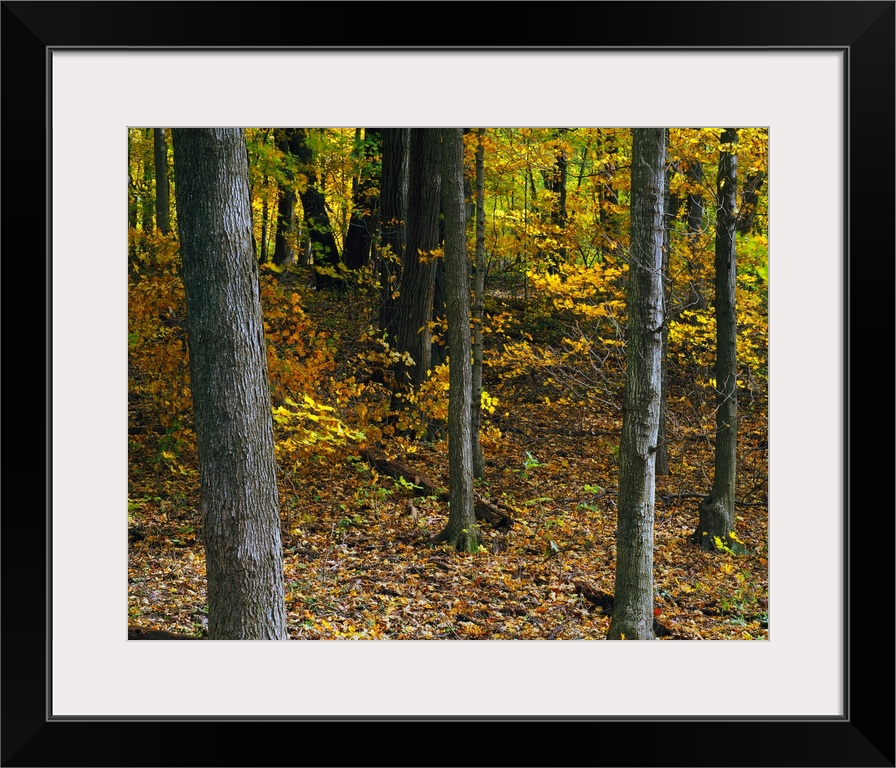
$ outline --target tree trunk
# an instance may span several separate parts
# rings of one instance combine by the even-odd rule
[[[261,237],[259,263],[261,265],[267,264],[268,260],[269,217],[269,204],[268,195],[270,179],[266,173],[263,180],[263,193],[261,217]]]
[[[699,524],[693,538],[705,551],[715,551],[721,544],[735,551],[742,551],[742,546],[731,535],[734,531],[734,510],[736,467],[737,418],[736,384],[737,374],[735,294],[736,286],[736,247],[735,233],[737,221],[736,193],[737,175],[737,156],[735,152],[721,151],[720,156],[717,183],[717,201],[715,253],[715,307],[717,346],[715,369],[716,387],[716,429],[713,485],[709,495],[701,501],[698,508]],[[736,129],[725,129],[720,140],[725,144],[736,144],[738,137]]]
[[[443,259],[437,259],[435,266],[432,316],[431,320],[437,328],[442,326],[446,321],[446,296],[447,292],[446,285],[445,265]],[[448,355],[448,342],[443,333],[434,334],[431,340],[430,361],[430,369],[434,368],[445,363]],[[437,247],[444,245],[444,237],[441,233]]]
[[[663,201],[665,144],[663,128],[633,129],[631,227],[631,251],[626,296],[628,319],[626,338],[626,371],[623,401],[623,422],[620,449],[615,607],[607,639],[653,639],[653,541],[656,451],[659,419],[663,309],[662,252],[664,220]]]
[[[401,267],[405,245],[406,229],[410,128],[383,128],[381,132],[383,149],[380,198],[381,210],[380,269],[380,304],[379,319],[380,329],[384,331],[390,344],[394,344],[397,331],[397,299],[401,275]]]
[[[445,530],[435,538],[447,542],[458,551],[477,552],[479,545],[479,538],[474,509],[471,418],[472,376],[471,367],[471,340],[469,316],[469,267],[466,252],[463,175],[463,139],[462,128],[442,128],[442,196],[445,224],[445,261],[450,375],[448,422],[449,442],[449,520]]]
[[[242,129],[233,128],[173,130],[177,211],[180,231],[193,404],[199,461],[203,537],[206,553],[210,639],[287,639],[279,508],[270,397],[256,263],[252,252],[246,147]]]
[[[297,264],[297,238],[295,212],[297,197],[294,184],[293,159],[296,155],[299,141],[296,135],[296,128],[277,130],[276,135],[277,146],[284,157],[286,183],[280,187],[278,198],[277,223],[273,261],[278,266]]]
[[[166,129],[156,127],[153,131],[154,145],[154,164],[156,191],[155,199],[156,219],[157,227],[162,234],[168,235],[170,231],[168,165],[166,135]]]
[[[148,147],[152,147],[153,137],[153,129],[147,127],[144,131],[145,138],[144,143],[145,151],[143,159],[143,194],[141,212],[141,223],[144,234],[149,233],[153,231],[154,214],[153,191],[154,165],[153,157]]]
[[[704,201],[703,196],[695,192],[690,192],[686,197],[687,221],[687,229],[688,239],[692,247],[691,252],[686,258],[686,264],[690,275],[689,284],[690,294],[687,301],[687,306],[701,311],[707,309],[708,305],[705,295],[702,274],[696,269],[692,259],[699,236],[703,233],[704,223]],[[702,184],[704,176],[701,162],[695,158],[689,162],[686,173],[692,184],[697,185]]]
[[[135,263],[137,255],[136,237],[135,235],[137,226],[139,189],[135,179],[135,173],[134,156],[136,151],[134,137],[129,129],[128,136],[128,154],[129,158],[128,171],[128,221],[129,235],[128,258],[129,266]]]
[[[668,314],[664,318],[662,332],[660,409],[655,470],[657,475],[666,475],[670,473],[668,450],[667,419],[668,385],[668,373],[667,369],[669,322]],[[672,168],[664,168],[663,202],[664,210],[663,243],[662,274],[664,298],[664,310],[668,313],[669,301],[671,242],[670,234],[673,216],[670,204],[670,193]],[[669,130],[666,128],[664,140],[667,157],[670,141]]]
[[[376,129],[367,128],[358,151],[361,166],[353,192],[353,205],[343,251],[343,261],[348,269],[355,271],[368,264],[370,255],[373,233],[377,226],[376,210],[378,205],[375,163],[382,152],[382,142],[380,132]]]
[[[483,140],[486,129],[480,127],[477,131],[478,142],[476,152],[475,182],[476,216],[474,293],[472,350],[473,354],[472,367],[472,433],[473,471],[474,477],[480,480],[485,480],[485,464],[480,441],[483,361],[483,322],[484,314],[485,260],[484,160]]]
[[[440,129],[414,127],[411,131],[410,152],[410,169],[407,222],[407,246],[403,255],[401,286],[397,309],[397,350],[401,353],[408,352],[414,363],[410,366],[399,362],[395,373],[399,383],[416,387],[426,379],[431,367],[431,333],[429,325],[432,318],[436,262],[431,254],[439,245],[440,185]]]
[[[294,141],[291,145],[292,150],[300,159],[302,172],[307,178],[307,186],[299,194],[302,203],[306,230],[310,239],[315,267],[315,284],[318,289],[329,289],[344,290],[345,283],[339,272],[341,265],[339,252],[330,223],[324,195],[320,188],[313,162],[313,154],[308,142],[308,128],[296,128],[291,130]]]
[[[699,193],[691,192],[686,196],[687,216],[687,230],[690,235],[697,235],[702,231],[704,223],[704,199]],[[703,180],[703,171],[701,162],[695,158],[688,163],[687,175],[693,184],[700,184]]]
[[[759,191],[764,183],[766,175],[763,171],[747,175],[743,188],[742,203],[737,222],[737,232],[745,235],[755,231],[755,220],[759,199]]]
[[[550,216],[550,222],[556,230],[556,238],[562,241],[567,217],[566,203],[567,195],[567,178],[568,160],[565,149],[561,148],[557,150],[555,164],[550,173],[544,173],[544,183],[545,189],[553,194]],[[556,274],[559,266],[567,261],[567,248],[561,245],[548,254],[549,272]],[[569,130],[561,127],[558,131],[558,137],[561,137]]]
[[[618,194],[613,184],[616,167],[616,160],[609,160],[601,172],[602,182],[599,193],[599,219],[603,236],[601,249],[603,254],[612,257],[615,253],[615,245],[620,241],[619,222],[619,216],[614,210],[619,204]],[[598,148],[600,153],[606,157],[612,157],[617,151],[615,128],[608,131],[599,129]]]

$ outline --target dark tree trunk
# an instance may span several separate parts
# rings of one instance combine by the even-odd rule
[[[614,246],[620,241],[619,217],[615,210],[619,203],[618,193],[613,185],[613,178],[616,171],[616,160],[608,160],[601,173],[602,183],[599,192],[599,219],[603,236],[601,249],[604,255],[610,255],[615,253]],[[605,158],[611,158],[617,150],[615,133],[609,133],[599,130],[598,148]]]
[[[400,353],[408,352],[414,365],[397,364],[396,376],[400,384],[416,387],[427,378],[431,365],[431,332],[429,326],[432,316],[435,282],[436,260],[432,254],[439,244],[440,186],[440,129],[414,127],[411,131],[410,152],[410,169],[407,224],[407,245],[403,255],[400,295],[397,304],[397,348]]]
[[[464,187],[464,197],[465,203],[464,208],[466,224],[474,220],[474,192],[470,177],[469,170],[466,166],[466,153],[465,156]],[[464,128],[463,132],[465,144],[467,135],[471,133],[471,128]]]
[[[266,173],[263,180],[263,196],[261,216],[261,240],[260,247],[259,264],[263,265],[267,263],[269,258],[268,250],[269,228],[269,202],[268,198],[270,178]]]
[[[270,398],[256,264],[251,248],[246,151],[242,129],[215,129],[173,129],[176,195],[186,300],[191,382],[199,462],[203,537],[206,553],[210,639],[287,639],[278,496]]]
[[[736,468],[737,419],[736,381],[737,377],[735,293],[736,287],[736,249],[735,234],[737,219],[736,199],[737,179],[737,154],[733,151],[722,151],[720,155],[717,182],[717,201],[715,253],[715,310],[717,341],[715,372],[717,394],[714,475],[713,485],[709,495],[701,501],[698,508],[699,523],[693,539],[706,551],[715,551],[721,544],[736,551],[743,548],[731,535],[734,531],[734,511]],[[738,141],[737,129],[726,129],[722,134],[721,143],[733,145]]]
[[[166,134],[166,129],[156,127],[153,131],[154,145],[154,165],[156,192],[155,199],[156,219],[157,227],[162,234],[168,235],[170,231],[168,166]]]
[[[144,155],[143,162],[143,193],[141,211],[141,225],[144,233],[152,233],[154,226],[154,198],[153,191],[154,169],[154,162],[152,154],[147,150]],[[153,129],[147,127],[144,131],[145,138],[144,147],[152,146],[153,138]]]
[[[360,158],[362,166],[353,191],[353,206],[343,251],[343,260],[347,269],[355,271],[368,264],[374,232],[378,226],[377,218],[378,201],[377,192],[378,184],[376,163],[382,152],[382,137],[377,129],[367,128],[365,132],[365,137],[359,149]]]
[[[663,202],[665,141],[663,128],[633,129],[631,225],[631,251],[626,296],[628,319],[626,338],[626,371],[623,401],[623,422],[620,448],[615,605],[607,639],[653,639],[653,539],[655,484],[655,461],[659,420],[663,312],[662,251],[664,220]]]
[[[702,232],[704,224],[704,210],[705,206],[703,196],[696,192],[691,192],[686,196],[687,218],[687,230],[689,234],[696,235]],[[699,160],[695,159],[688,162],[687,172],[687,176],[692,183],[697,185],[702,184],[704,178],[702,165]]]
[[[297,198],[294,184],[293,159],[297,154],[297,149],[300,142],[296,134],[297,128],[279,129],[275,135],[278,148],[285,158],[285,170],[286,183],[280,187],[278,198],[277,221],[273,261],[276,265],[281,266],[297,263],[297,238],[295,213]]]
[[[475,171],[476,227],[475,238],[476,246],[475,257],[472,356],[472,441],[474,478],[485,480],[485,463],[480,441],[483,361],[483,331],[485,274],[486,270],[485,257],[484,154],[483,140],[485,133],[485,128],[479,128],[477,132],[478,140],[476,152]]]
[[[704,229],[704,199],[702,195],[696,192],[690,192],[686,197],[687,221],[687,233],[692,249],[696,247],[697,242]],[[689,290],[690,294],[687,300],[687,306],[697,310],[704,310],[708,307],[703,284],[703,276],[692,260],[693,252],[685,257],[689,277]],[[688,163],[686,174],[690,182],[694,185],[703,184],[704,176],[702,165],[699,160],[695,159]]]
[[[436,538],[447,542],[458,551],[477,552],[479,545],[479,537],[474,508],[471,418],[472,377],[471,366],[471,340],[469,316],[469,266],[466,253],[463,172],[463,134],[460,128],[442,129],[442,199],[445,221],[445,264],[450,363],[449,411],[448,420],[449,442],[449,519],[445,530]]]
[[[304,212],[305,228],[309,236],[315,267],[315,284],[318,289],[345,290],[345,281],[340,275],[341,263],[338,249],[330,223],[324,195],[319,186],[319,182],[313,163],[312,149],[308,144],[308,128],[291,129],[294,133],[295,143],[291,145],[301,164],[301,170],[307,178],[308,183],[304,191],[299,192]]]
[[[749,234],[755,231],[756,215],[759,199],[759,191],[766,180],[766,174],[761,171],[748,175],[745,179],[740,210],[737,223],[737,232],[741,234]]]
[[[550,222],[556,228],[558,238],[562,239],[567,217],[566,207],[568,159],[564,148],[557,151],[555,164],[550,174],[546,173],[544,179],[545,188],[554,195],[551,207]],[[559,264],[565,263],[567,259],[567,250],[564,246],[560,246],[548,256],[549,260],[549,270],[553,273],[557,273]],[[558,135],[563,136],[568,129],[559,129]]]
[[[379,277],[380,283],[380,310],[379,314],[380,328],[386,333],[389,344],[394,344],[397,331],[396,317],[397,307],[397,293],[400,287],[401,267],[405,247],[406,229],[410,128],[385,128],[381,130],[383,149],[380,202],[381,218],[380,261]]]
[[[139,189],[134,176],[134,168],[132,160],[135,153],[134,140],[130,130],[128,133],[129,153],[128,182],[128,224],[129,234],[128,257],[129,265],[131,265],[136,261],[137,253],[137,239],[135,235],[138,218],[138,207]]]
[[[434,283],[432,320],[437,329],[443,327],[446,321],[446,310],[447,292],[445,266],[443,259],[436,260]],[[431,356],[430,367],[434,368],[445,363],[447,359],[449,345],[443,331],[433,335],[431,346]],[[439,245],[444,244],[444,235],[440,233]]]

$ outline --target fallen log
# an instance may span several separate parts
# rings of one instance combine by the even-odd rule
[[[474,510],[476,518],[487,522],[492,526],[496,528],[510,528],[513,522],[509,508],[502,504],[489,501],[483,498],[478,494],[474,494]]]
[[[398,459],[388,459],[383,453],[367,447],[361,454],[362,458],[379,472],[395,479],[401,479],[410,484],[417,495],[434,497],[441,501],[449,501],[449,492],[438,487],[430,477]],[[496,528],[509,528],[512,524],[511,510],[505,505],[487,500],[478,494],[474,495],[474,511],[477,519],[484,521]]]
[[[572,581],[577,592],[589,602],[600,608],[605,615],[612,615],[614,604],[614,596],[602,590],[596,588],[584,582],[578,581]]]
[[[418,472],[405,463],[397,459],[389,459],[383,454],[367,447],[361,454],[365,461],[380,472],[396,479],[402,479],[414,486],[419,495],[434,496],[442,501],[448,501],[448,492],[438,488],[432,480],[424,473]]]
[[[602,614],[608,616],[612,616],[614,608],[614,596],[602,590],[596,588],[584,582],[578,581],[573,581],[576,592],[589,602],[601,609]],[[657,637],[669,637],[675,640],[685,639],[665,626],[654,617],[653,622],[654,635]]]

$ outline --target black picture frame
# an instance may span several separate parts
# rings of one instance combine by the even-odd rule
[[[845,225],[845,447],[845,715],[841,718],[376,718],[309,719],[305,722],[251,719],[83,719],[62,721],[48,718],[47,515],[34,500],[34,489],[49,488],[49,472],[38,470],[36,481],[23,489],[19,470],[8,483],[2,538],[2,766],[243,765],[379,765],[894,766],[893,589],[894,500],[886,484],[892,476],[892,438],[891,394],[877,391],[892,380],[894,264],[894,2],[807,2],[572,2],[369,4],[286,2],[2,2],[2,218],[6,240],[7,284],[20,294],[37,284],[49,286],[49,254],[43,259],[41,233],[47,231],[48,135],[49,53],[56,48],[293,47],[304,38],[324,47],[479,48],[605,47],[639,49],[693,48],[727,50],[735,48],[838,49],[845,53],[847,83]],[[51,390],[49,313],[7,302],[15,317],[4,335],[6,359],[17,364],[6,380],[6,405],[38,414],[7,430],[9,454],[23,469],[49,462],[50,412],[41,423],[41,388],[31,362],[47,374],[47,395]],[[718,674],[730,686],[742,684],[734,672],[695,669],[693,675]],[[817,616],[817,632],[837,631],[835,617]],[[348,16],[363,13],[363,22],[352,30]],[[23,226],[31,234],[28,246],[19,244]],[[880,337],[890,339],[889,351],[880,352]]]

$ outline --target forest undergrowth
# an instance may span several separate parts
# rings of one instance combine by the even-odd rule
[[[447,372],[437,370],[423,393],[408,405],[408,423],[389,421],[388,347],[376,338],[368,293],[358,287],[342,295],[310,290],[299,274],[276,275],[263,271],[262,290],[277,445],[288,629],[292,639],[604,639],[608,628],[614,582],[616,503],[623,370],[610,345],[601,358],[591,348],[562,346],[570,326],[535,301],[492,288],[487,300],[491,332],[487,338],[482,442],[488,478],[476,488],[480,496],[510,512],[511,526],[481,522],[482,545],[478,554],[461,554],[429,542],[447,523],[447,503],[366,463],[361,450],[369,445],[429,476],[437,487],[448,488],[447,442],[438,426],[447,404]],[[160,251],[131,276],[129,430],[128,569],[129,625],[204,636],[206,601],[195,438],[191,429],[183,300],[171,252]],[[668,475],[657,475],[654,567],[656,628],[658,639],[768,639],[767,412],[760,389],[744,387],[739,422],[736,533],[747,553],[704,552],[688,540],[697,525],[697,506],[712,484],[714,412],[709,382],[711,371],[669,355]],[[431,428],[414,435],[405,427],[423,422]],[[575,368],[586,352],[593,363]]]

